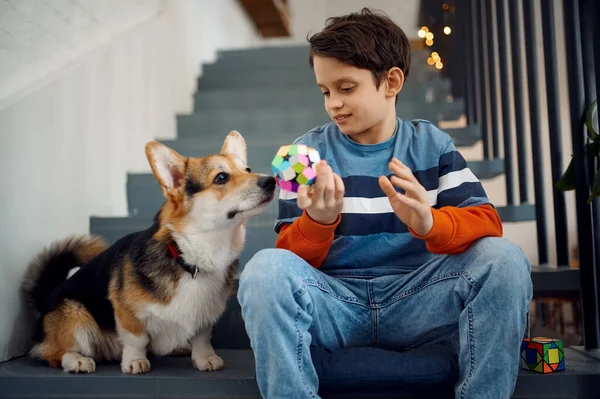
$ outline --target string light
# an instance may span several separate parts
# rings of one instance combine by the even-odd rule
[[[434,36],[435,35],[431,32],[428,32],[426,35],[426,39],[431,40],[433,40]]]
[[[418,32],[418,36],[421,38],[425,38],[426,36],[426,32],[423,30],[419,30]]]
[[[448,11],[450,7],[448,3],[443,3],[442,7],[444,11]]]
[[[434,58],[430,57],[427,59],[427,63],[432,66],[434,65],[436,61],[435,62]]]
[[[422,26],[421,29],[422,30],[426,33],[430,32],[429,31],[428,27],[426,26]]]
[[[450,35],[452,31],[450,27],[448,26],[444,27],[444,30],[443,30],[446,35]]]
[[[439,61],[441,59],[438,53],[436,52],[432,52],[431,55],[431,57],[434,61],[435,62]]]
[[[443,63],[440,61],[438,61],[435,65],[436,68],[440,70],[443,68]]]
[[[426,42],[425,42],[427,46],[433,46],[433,42],[434,44],[433,40],[429,39],[427,39]]]

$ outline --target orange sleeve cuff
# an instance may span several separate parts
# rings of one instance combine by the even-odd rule
[[[442,247],[448,244],[453,237],[454,225],[452,218],[446,213],[433,208],[431,208],[433,219],[433,225],[430,231],[425,235],[419,235],[409,228],[409,231],[417,238],[424,239],[427,243],[436,247]]]
[[[285,225],[280,229],[276,244],[276,248],[285,249],[294,253],[316,268],[320,267],[325,259],[333,242],[335,231],[341,220],[341,214],[332,225],[323,225],[312,220],[305,210],[302,215],[291,224]]]
[[[468,248],[474,241],[486,236],[501,237],[503,232],[502,224],[498,214],[494,207],[488,204],[459,208],[448,206],[437,210],[432,208],[432,214],[434,221],[432,228],[426,235],[421,236],[416,234],[410,227],[409,230],[413,236],[425,240],[428,251],[438,254],[457,254],[462,252]]]
[[[332,239],[335,231],[341,220],[341,215],[338,215],[338,217],[334,223],[330,225],[324,225],[317,222],[310,218],[305,209],[298,221],[298,233],[308,242],[317,245],[321,245]]]

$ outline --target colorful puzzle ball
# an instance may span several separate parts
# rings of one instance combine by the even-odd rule
[[[309,186],[314,183],[316,176],[315,167],[320,161],[320,155],[316,149],[300,144],[289,145],[281,146],[278,151],[271,164],[272,170],[281,189],[286,191],[297,192],[299,186],[304,185]]]
[[[544,374],[565,370],[564,346],[562,340],[543,337],[536,337],[534,338],[527,338],[523,339],[521,347],[520,356],[521,367],[524,369]]]

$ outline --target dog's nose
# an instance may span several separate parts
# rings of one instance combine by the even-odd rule
[[[261,188],[262,188],[266,190],[272,190],[275,188],[276,182],[275,178],[274,178],[270,176],[262,176],[264,177],[260,177],[257,181],[257,185]]]

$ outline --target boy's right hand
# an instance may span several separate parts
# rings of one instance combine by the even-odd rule
[[[341,177],[333,172],[331,168],[323,159],[317,166],[316,171],[317,178],[314,185],[310,187],[303,185],[299,185],[297,204],[300,209],[305,209],[311,219],[318,223],[325,225],[331,225],[336,221],[343,208],[343,201],[345,189]]]

